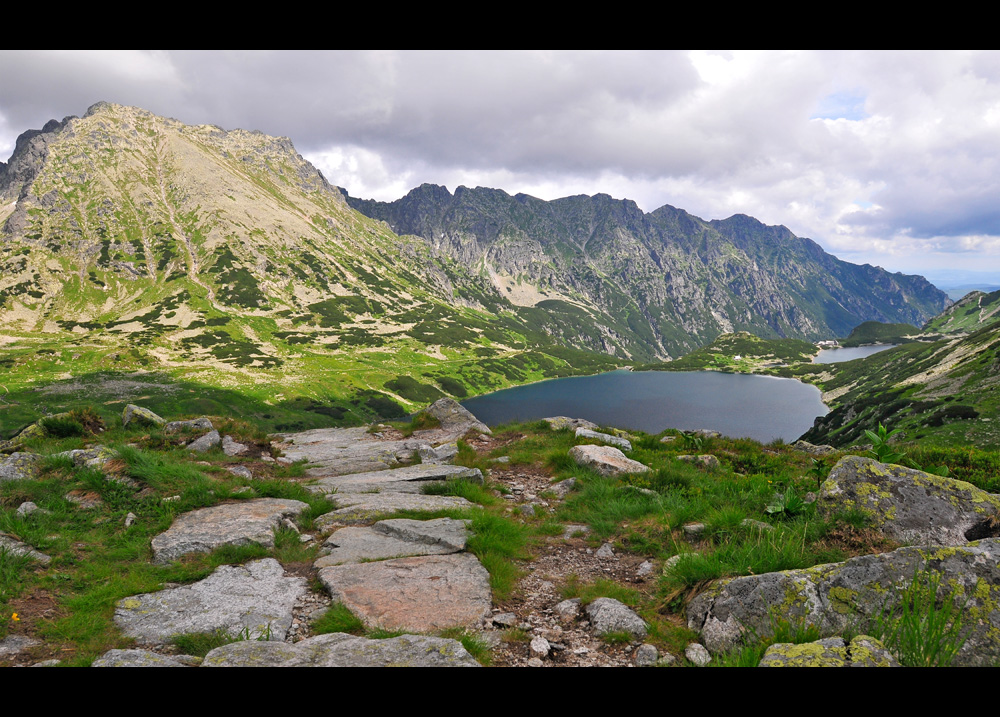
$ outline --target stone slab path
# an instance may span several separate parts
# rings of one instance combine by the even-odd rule
[[[420,493],[423,486],[429,482],[437,482],[461,479],[480,484],[484,483],[480,470],[452,465],[415,465],[396,469],[337,476],[323,477],[308,489],[314,492],[331,494],[343,492],[348,493],[383,492],[406,493]]]
[[[314,562],[317,569],[344,564],[425,555],[442,555],[462,552],[465,548],[469,532],[464,521],[445,518],[429,521],[407,520],[403,519],[382,521],[369,528],[345,527],[335,532],[326,542],[323,549],[325,556]]]

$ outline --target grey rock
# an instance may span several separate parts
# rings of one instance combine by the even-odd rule
[[[561,416],[557,417],[552,417],[543,419],[550,427],[553,431],[564,430],[574,430],[581,428],[592,430],[596,430],[600,427],[593,422],[582,419],[571,418]]]
[[[532,638],[529,645],[530,653],[535,657],[544,658],[548,656],[551,650],[550,642],[543,637],[537,636]]]
[[[660,667],[667,667],[672,665],[676,663],[677,659],[674,655],[667,653],[659,658],[656,665]]]
[[[187,450],[195,452],[205,452],[214,448],[221,444],[221,438],[219,432],[214,430],[209,433],[194,441],[187,445]]]
[[[477,626],[490,612],[492,596],[488,574],[476,557],[467,553],[460,554],[417,557],[354,565],[345,565],[320,569],[319,577],[335,602],[343,603],[369,627],[416,632],[429,632],[458,627]]]
[[[458,454],[458,446],[454,442],[437,447],[433,447],[421,448],[417,451],[423,464],[438,464],[451,463]]]
[[[224,631],[234,637],[244,636],[249,639],[267,638],[279,641],[284,640],[292,621],[292,610],[297,600],[308,591],[305,578],[286,578],[280,564],[274,559],[263,559],[240,566],[221,565],[207,578],[191,585],[123,599],[117,603],[114,620],[123,633],[143,644],[164,644],[174,635]]]
[[[36,513],[44,515],[50,515],[51,512],[40,508],[34,503],[29,501],[21,504],[16,511],[16,515],[23,518]]]
[[[636,573],[637,577],[645,577],[653,574],[654,570],[653,563],[647,560],[640,564],[638,568]]]
[[[172,434],[185,430],[196,431],[214,431],[214,426],[208,417],[202,417],[197,419],[181,421],[175,421],[167,423],[164,428],[165,433]]]
[[[504,464],[508,464],[511,460],[509,456],[503,456],[492,459],[491,458],[491,462],[495,463]]]
[[[97,446],[92,448],[73,450],[57,454],[54,454],[58,457],[63,457],[71,459],[75,466],[93,468],[100,470],[110,461],[118,458],[118,453],[110,448],[102,446]]]
[[[47,565],[51,562],[51,557],[36,550],[32,547],[18,540],[12,536],[0,533],[0,551],[4,551],[17,556],[26,556],[37,562]]]
[[[155,653],[143,650],[120,650],[116,649],[106,653],[92,663],[92,667],[187,667],[184,663],[175,659]]]
[[[370,640],[340,633],[312,637],[294,644],[258,642],[241,642],[223,646],[208,653],[203,663],[203,667],[479,667],[477,662],[458,641],[442,638],[407,635],[385,640]]]
[[[648,644],[643,644],[635,651],[634,660],[635,665],[639,667],[650,667],[656,665],[659,659],[659,652],[655,646]]]
[[[673,443],[677,441],[678,437],[674,435],[668,435],[661,438],[659,442],[666,444]]]
[[[774,526],[764,522],[748,518],[741,521],[741,526],[764,532],[771,532],[775,529]]]
[[[543,662],[540,658],[536,657],[531,657],[527,662],[527,666],[533,668],[540,668],[544,666]]]
[[[702,523],[690,523],[684,525],[682,529],[686,536],[693,538],[700,538],[708,527]]]
[[[239,465],[235,466],[227,466],[226,470],[233,475],[246,479],[252,479],[253,477],[252,473],[249,468]]]
[[[62,664],[61,660],[55,659],[51,659],[36,663],[31,667],[37,668],[41,668],[54,667],[58,666]]]
[[[551,490],[558,498],[563,499],[571,492],[572,492],[577,484],[576,478],[570,478],[559,482],[552,486]]]
[[[798,440],[790,446],[796,450],[819,456],[828,456],[837,453],[837,450],[831,446],[827,445],[815,445],[802,440]]]
[[[133,513],[129,512],[126,516],[124,523],[126,528],[130,527],[134,524],[138,517]]]
[[[274,547],[274,530],[280,525],[283,518],[297,516],[309,507],[307,503],[292,500],[265,498],[220,505],[189,512],[178,517],[167,531],[153,538],[152,545],[155,563],[167,563],[191,552],[209,552],[224,545],[242,545],[255,543],[268,547]]]
[[[900,667],[898,663],[881,642],[868,636],[857,636],[849,644],[842,638],[828,638],[805,644],[774,644],[769,647],[759,665],[761,667]]]
[[[402,492],[419,493],[424,485],[430,482],[440,482],[452,480],[464,480],[482,485],[484,479],[480,470],[461,466],[447,465],[415,465],[396,469],[322,478],[312,485],[306,486],[310,491],[318,493],[362,493],[371,491],[386,492]]]
[[[632,443],[626,439],[580,427],[576,429],[575,436],[580,439],[595,440],[607,444],[617,446],[627,451],[632,451]]]
[[[869,517],[875,526],[886,535],[900,542],[954,546],[963,545],[969,541],[1000,535],[1000,496],[990,494],[968,483],[894,465],[881,464],[871,459],[857,456],[847,456],[838,462],[822,486],[818,503],[820,515],[829,516],[847,509],[859,510]]]
[[[709,652],[703,645],[696,643],[690,643],[685,649],[685,655],[690,662],[699,667],[705,667],[711,662],[712,658]]]
[[[9,635],[5,638],[0,640],[0,659],[15,656],[31,648],[43,644],[40,640],[30,637],[22,635]]]
[[[137,425],[156,426],[163,426],[167,421],[150,410],[135,405],[129,404],[123,409],[122,422],[124,428],[133,423]]]
[[[589,468],[606,477],[615,477],[626,474],[635,473],[644,473],[650,470],[647,466],[626,457],[619,449],[608,446],[587,446],[575,446],[569,450],[570,457],[579,465]]]
[[[564,531],[562,537],[567,540],[576,537],[588,535],[591,531],[589,526],[578,524],[566,524],[564,527]]]
[[[453,436],[452,440],[464,437],[469,431],[473,431],[492,436],[491,430],[470,412],[453,399],[447,397],[440,399],[423,411],[441,422],[441,428],[437,430],[446,432]],[[440,440],[435,442],[440,443],[446,441]]]
[[[587,606],[586,611],[592,625],[597,635],[601,636],[611,633],[626,632],[637,638],[643,638],[647,633],[648,629],[646,624],[636,613],[619,601],[611,598],[599,598]]]
[[[720,468],[720,463],[716,457],[712,455],[701,455],[697,456],[681,455],[676,458],[681,461],[698,465],[709,470],[714,470]]]
[[[233,457],[245,454],[249,449],[249,447],[243,444],[237,442],[227,435],[222,439],[222,448],[225,455],[229,457]]]
[[[493,615],[491,619],[494,625],[503,628],[510,628],[515,626],[518,621],[516,614],[512,613],[498,613],[500,614]]]
[[[306,459],[310,464],[305,473],[312,477],[326,477],[385,470],[398,466],[402,462],[411,458],[419,449],[432,447],[427,440],[411,439],[396,441],[381,441],[368,434],[366,428],[347,428],[343,429],[318,429],[295,434],[285,434],[283,443],[272,444],[284,452],[286,458],[293,462]]]
[[[803,498],[803,502],[808,505],[816,503],[818,499],[818,495],[814,492],[807,492]]]
[[[469,532],[464,521],[445,518],[436,520],[422,521],[400,519],[379,522],[370,528],[342,528],[331,535],[324,545],[325,556],[316,561],[315,568],[322,568],[368,560],[380,560],[421,555],[444,555],[464,551]]]
[[[34,454],[17,452],[7,457],[0,458],[0,483],[10,481],[31,480],[36,477],[42,460],[41,456]]]
[[[680,553],[682,554],[675,555],[669,558],[664,562],[662,570],[664,575],[670,575],[681,562],[693,556],[697,555],[697,553]]]
[[[689,628],[700,633],[703,643],[714,652],[727,650],[741,643],[745,635],[752,632],[761,637],[771,635],[773,619],[814,626],[825,636],[836,636],[848,628],[861,631],[868,629],[879,616],[899,610],[905,591],[921,571],[939,580],[943,587],[937,594],[938,605],[950,599],[969,622],[971,631],[954,663],[958,665],[992,664],[1000,659],[1000,636],[994,628],[1000,621],[1000,540],[986,539],[958,547],[905,547],[890,553],[861,556],[842,563],[816,566],[812,568],[736,578],[719,583],[692,600],[687,610]]]
[[[407,493],[338,493],[332,496],[339,508],[317,519],[313,522],[319,529],[326,530],[338,524],[367,523],[382,516],[397,513],[402,510],[431,511],[471,508],[473,504],[464,498],[451,496],[437,496]]]
[[[600,559],[613,559],[616,557],[612,547],[609,543],[604,543],[596,552],[596,557]]]

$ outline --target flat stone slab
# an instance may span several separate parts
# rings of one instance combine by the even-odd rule
[[[455,465],[415,465],[402,468],[323,478],[313,485],[306,486],[308,490],[318,493],[362,493],[371,491],[419,493],[424,483],[462,479],[482,485],[484,479],[480,470]]]
[[[12,536],[0,533],[0,549],[14,555],[22,556],[26,556],[38,562],[46,565],[51,562],[51,557],[36,550],[33,547],[18,540]]]
[[[292,434],[282,434],[283,442],[277,445],[292,462],[307,460],[311,465],[306,472],[308,476],[321,477],[385,470],[398,466],[402,462],[411,460],[419,450],[431,448],[431,444],[425,440],[411,439],[396,441],[382,441],[369,434],[365,428],[342,428],[338,429],[318,429]]]
[[[315,562],[316,569],[371,560],[381,560],[426,555],[445,555],[464,551],[468,536],[468,529],[465,521],[444,518],[435,520],[425,521],[402,519],[382,521],[369,528],[342,528],[331,535],[324,545],[325,555]]]
[[[42,457],[36,454],[17,452],[7,457],[0,458],[0,483],[9,481],[30,480],[36,476],[40,467]]]
[[[123,633],[143,644],[164,644],[175,635],[223,631],[234,637],[242,636],[253,641],[262,638],[283,641],[292,622],[292,609],[296,602],[307,591],[306,578],[285,577],[282,566],[275,559],[263,559],[240,566],[221,565],[207,578],[191,585],[127,598],[117,602],[114,620]]]
[[[417,557],[354,565],[345,565],[320,569],[319,577],[335,602],[343,603],[369,627],[417,632],[432,632],[457,627],[468,627],[476,625],[491,612],[491,593],[488,573],[475,556],[467,553],[450,555]]]
[[[91,667],[188,667],[185,664],[170,657],[144,650],[112,650],[106,653],[92,663]]]
[[[206,655],[202,667],[480,667],[459,641],[443,638],[407,635],[385,640],[373,640],[340,633],[312,637],[293,644],[269,642],[237,642],[217,648]]]
[[[630,441],[623,438],[581,427],[576,429],[575,434],[577,438],[600,441],[605,444],[616,446],[625,450],[632,451],[632,445]]]
[[[367,523],[382,516],[396,513],[403,510],[425,511],[456,510],[474,507],[474,504],[464,498],[452,496],[437,496],[412,493],[338,493],[331,497],[339,508],[313,521],[317,528],[325,530],[335,525],[358,523]]]
[[[899,542],[956,546],[963,545],[969,541],[1000,535],[1000,525],[996,520],[1000,513],[1000,496],[987,493],[971,484],[951,478],[945,478],[896,465],[882,464],[871,459],[857,456],[847,456],[837,463],[822,486],[818,502],[819,512],[825,517],[850,508],[863,512],[880,531]]]
[[[648,472],[650,468],[639,462],[629,459],[617,447],[584,445],[571,448],[569,452],[570,457],[579,465],[589,468],[606,477],[615,477],[626,474]]]
[[[230,503],[197,510],[179,516],[167,531],[153,538],[152,545],[155,563],[167,563],[193,552],[209,552],[224,545],[242,545],[254,543],[269,547],[274,547],[274,530],[281,524],[282,519],[295,517],[308,508],[308,504],[300,501],[268,498]]]
[[[9,635],[5,638],[0,640],[0,659],[16,656],[21,653],[43,643],[39,640],[28,636],[20,635]]]
[[[953,663],[957,666],[996,664],[1000,655],[1000,565],[1000,539],[986,539],[958,547],[905,547],[890,553],[860,556],[842,563],[815,566],[811,568],[735,578],[717,583],[693,599],[687,607],[688,627],[700,633],[703,644],[714,653],[731,649],[745,640],[756,640],[772,634],[774,622],[781,621],[817,627],[821,637],[835,637],[847,629],[866,631],[880,615],[899,613],[905,592],[918,574],[928,575],[940,582],[936,600],[938,607],[950,599],[971,630]]]

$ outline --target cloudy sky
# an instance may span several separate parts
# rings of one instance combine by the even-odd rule
[[[979,271],[983,281],[1000,282],[1000,52],[940,51],[1,51],[0,56],[0,158],[9,157],[19,132],[71,114],[79,115],[99,99],[134,105],[187,122],[253,129],[291,137],[299,151],[354,196],[393,200],[420,183],[495,187],[545,198],[602,192],[635,200],[647,212],[668,203],[710,220],[742,212],[812,238],[843,259],[926,275],[946,284],[946,271]]]

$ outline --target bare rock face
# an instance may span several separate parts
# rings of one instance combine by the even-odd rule
[[[325,568],[318,575],[334,601],[343,603],[369,627],[417,632],[433,632],[455,627],[468,627],[476,625],[490,613],[492,596],[487,572],[474,555],[463,553],[451,555],[418,557]]]
[[[608,446],[602,446],[584,445],[571,448],[569,454],[577,464],[594,470],[602,476],[611,477],[632,473],[642,473],[650,471],[649,467],[628,458],[618,449]]]
[[[816,626],[824,636],[837,636],[848,628],[866,630],[879,615],[898,614],[907,590],[911,590],[916,575],[939,582],[935,600],[938,607],[951,600],[971,631],[956,658],[955,665],[990,665],[1000,659],[1000,635],[995,627],[1000,623],[1000,539],[986,539],[958,547],[905,547],[890,553],[857,557],[842,563],[816,566],[812,568],[741,577],[719,583],[692,600],[687,609],[688,628],[700,632],[703,644],[714,653],[732,648],[754,634],[759,637],[771,635],[774,620]]]
[[[305,578],[285,578],[282,566],[275,559],[263,559],[240,566],[221,565],[207,578],[191,585],[123,599],[116,606],[114,621],[125,634],[144,644],[164,644],[176,635],[223,631],[234,637],[242,636],[251,640],[284,640],[292,621],[292,611],[297,599],[307,591]]]
[[[281,523],[283,519],[296,516],[308,508],[308,504],[301,501],[265,498],[220,505],[193,511],[179,516],[168,530],[151,540],[155,563],[167,563],[191,552],[209,552],[224,545],[241,545],[254,543],[269,547],[274,547],[274,531]]]
[[[970,541],[1000,535],[1000,496],[990,494],[968,483],[894,465],[881,464],[869,458],[849,456],[838,462],[822,486],[818,503],[820,513],[827,516],[849,509],[861,510],[886,535],[900,542],[950,546],[960,546]]]
[[[208,667],[478,667],[479,665],[457,640],[411,635],[384,640],[371,640],[341,633],[313,637],[293,644],[269,642],[239,642],[217,648],[206,655],[203,666]]]

